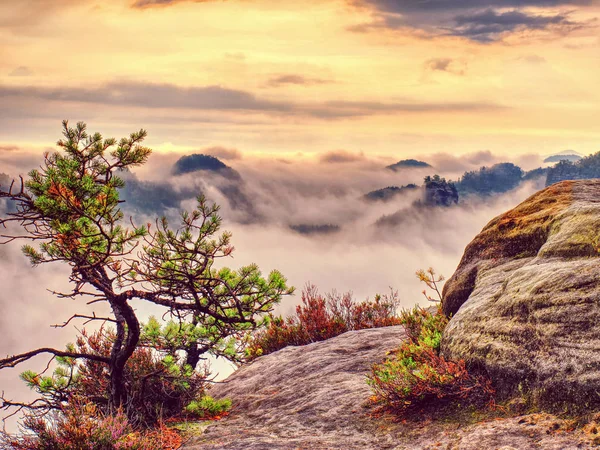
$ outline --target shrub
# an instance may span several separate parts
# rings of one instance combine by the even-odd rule
[[[42,397],[33,406],[43,406],[38,412],[26,414],[20,436],[0,435],[0,448],[11,448],[17,450],[167,450],[179,448],[181,439],[177,432],[162,425],[163,421],[168,421],[185,416],[192,416],[208,419],[221,415],[231,407],[231,401],[227,399],[217,401],[204,395],[208,370],[198,371],[179,359],[177,353],[157,343],[162,339],[154,339],[148,348],[141,346],[137,348],[127,363],[124,378],[129,394],[125,408],[121,408],[111,414],[107,392],[110,378],[107,366],[100,362],[62,357],[57,357],[58,366],[50,376],[29,371],[21,373],[21,378]],[[83,329],[75,344],[68,345],[69,350],[85,353],[109,355],[115,331],[103,328],[89,335]],[[142,346],[148,338],[142,335]]]
[[[412,408],[436,405],[441,406],[439,401],[448,403],[459,398],[463,404],[480,405],[493,402],[494,391],[490,381],[481,375],[473,375],[467,371],[464,361],[449,361],[439,354],[442,333],[449,320],[442,312],[440,303],[434,312],[417,307],[411,311],[404,311],[400,317],[408,338],[391,357],[382,363],[374,365],[368,381],[374,392],[374,402],[401,414]],[[435,400],[439,403],[430,403]]]
[[[26,416],[22,426],[24,433],[18,437],[11,437],[7,435],[0,437],[0,444],[5,448],[10,448],[14,450],[127,450],[174,450],[180,447],[182,441],[179,435],[174,431],[162,426],[153,430],[135,431],[122,410],[118,410],[115,415],[104,416],[94,404],[81,402],[81,399],[73,399],[63,410],[48,414],[43,418],[32,415]]]
[[[377,295],[373,301],[366,300],[360,303],[354,301],[351,293],[340,294],[333,292],[324,296],[320,294],[314,285],[307,285],[302,292],[302,304],[297,306],[295,314],[284,319],[280,316],[272,317],[267,329],[256,332],[250,336],[247,344],[246,353],[249,360],[274,352],[290,345],[299,346],[331,338],[352,330],[390,326],[400,324],[400,319],[397,314],[399,303],[397,293],[392,291],[389,295]]]
[[[212,418],[220,416],[231,408],[231,401],[228,399],[222,399],[216,400],[209,396],[205,396],[198,400],[193,400],[185,409],[188,413],[203,419]]]
[[[180,416],[190,402],[203,396],[207,378],[209,374],[205,366],[202,371],[195,370],[179,358],[177,353],[167,352],[155,343],[150,348],[138,346],[126,364],[123,378],[128,394],[125,411],[133,424],[151,427],[161,421]],[[88,359],[80,360],[58,357],[58,366],[52,375],[48,376],[30,371],[21,374],[21,378],[46,401],[50,409],[59,410],[70,405],[72,399],[77,398],[86,403],[94,404],[103,414],[108,414],[110,375],[106,364]],[[114,330],[102,328],[89,336],[84,329],[74,345],[69,345],[68,349],[85,354],[109,355],[115,338]]]

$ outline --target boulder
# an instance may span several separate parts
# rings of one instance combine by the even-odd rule
[[[444,333],[441,352],[448,358],[466,360],[470,367],[484,370],[492,379],[501,395],[524,394],[536,404],[573,410],[587,410],[600,406],[600,183],[596,180],[563,181],[537,193],[512,210],[492,220],[468,246],[456,271],[443,288],[444,312],[452,317]]]

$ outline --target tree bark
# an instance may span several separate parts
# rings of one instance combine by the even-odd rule
[[[199,348],[197,343],[194,343],[186,348],[187,357],[186,355],[186,364],[191,366],[195,370],[200,360],[200,357],[202,353]]]
[[[114,412],[117,409],[126,405],[128,397],[128,392],[125,380],[125,367],[128,360],[135,350],[139,341],[140,335],[140,325],[133,309],[128,303],[125,294],[108,299],[111,306],[117,322],[117,331],[116,338],[111,351],[109,366],[110,374],[110,388],[109,409]]]

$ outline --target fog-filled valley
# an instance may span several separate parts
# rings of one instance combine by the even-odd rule
[[[395,160],[339,151],[331,152],[318,158],[274,159],[244,158],[239,151],[212,147],[191,155],[154,153],[147,164],[133,171],[120,173],[127,183],[122,193],[124,214],[135,224],[153,223],[164,214],[174,226],[182,209],[192,210],[200,193],[220,205],[224,229],[233,233],[234,254],[221,263],[234,268],[255,262],[266,273],[274,268],[280,270],[297,289],[297,295],[285,298],[274,312],[285,315],[291,313],[299,302],[299,292],[306,283],[313,283],[322,291],[352,292],[357,301],[394,290],[398,292],[403,308],[427,303],[415,274],[416,270],[432,267],[440,274],[451,275],[459,262],[466,244],[495,216],[513,207],[544,186],[545,173],[527,178],[528,171],[544,165],[541,156],[526,155],[514,159],[513,163],[523,168],[516,183],[500,181],[500,193],[468,194],[448,206],[426,203],[427,187],[422,180],[437,174],[449,180],[460,180],[465,172],[481,173],[482,167],[494,167],[505,160],[488,151],[458,157],[447,154],[434,154],[418,158],[427,161],[422,168],[411,163],[389,167]],[[71,341],[80,327],[50,328],[50,324],[59,324],[81,308],[76,301],[57,298],[51,291],[67,290],[68,267],[52,263],[33,268],[21,253],[18,241],[0,247],[2,265],[0,303],[4,305],[0,325],[5,337],[0,344],[0,353],[8,354],[44,344],[58,348]],[[38,165],[42,155],[34,153],[5,154],[0,159],[3,184]],[[32,395],[18,379],[16,369],[0,373],[0,383],[16,397]],[[219,379],[234,370],[228,362],[211,360],[211,366]],[[138,302],[134,305],[142,320],[163,310]],[[382,199],[369,194],[392,186],[407,186]],[[88,311],[102,312],[102,306]],[[42,357],[35,363],[43,366]]]

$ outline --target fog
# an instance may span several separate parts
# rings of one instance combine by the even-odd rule
[[[231,179],[220,174],[201,171],[174,177],[170,169],[180,155],[153,154],[148,164],[124,176],[143,187],[143,203],[139,197],[123,205],[126,215],[141,223],[152,220],[159,214],[165,214],[175,223],[179,208],[194,208],[194,196],[201,193],[222,206],[223,228],[232,232],[235,251],[226,264],[234,268],[256,262],[265,274],[274,268],[280,270],[299,291],[308,282],[317,285],[321,291],[352,291],[358,301],[392,289],[398,290],[404,308],[425,302],[415,271],[431,267],[448,278],[457,266],[466,245],[493,217],[515,206],[543,186],[543,182],[529,182],[508,193],[483,199],[473,199],[449,208],[426,208],[413,206],[424,193],[420,190],[402,194],[386,202],[368,202],[362,197],[369,191],[395,185],[420,184],[424,176],[436,173],[456,180],[462,172],[503,160],[487,151],[458,157],[446,154],[430,155],[426,159],[434,168],[394,172],[384,167],[393,162],[360,154],[346,157],[339,152],[328,158],[298,158],[293,161],[245,158],[231,148],[228,154],[235,157],[224,161],[239,174],[239,178]],[[0,303],[1,355],[18,353],[42,346],[62,347],[77,334],[76,325],[61,329],[50,328],[50,324],[61,323],[76,311],[87,314],[92,310],[80,300],[60,300],[47,290],[68,290],[68,268],[58,263],[32,268],[21,254],[19,242],[0,246]],[[8,398],[22,400],[31,396],[17,375],[27,368],[39,369],[47,359],[40,357],[33,362],[0,372],[0,391],[5,391]],[[41,163],[40,154],[17,154],[0,154],[0,171],[14,177]],[[299,233],[289,226],[298,225],[333,225],[336,229],[327,233]],[[284,299],[275,312],[289,314],[299,301],[299,294]],[[539,166],[539,156],[528,155],[512,161],[526,169]],[[135,306],[142,319],[160,311],[138,302]],[[233,370],[226,363],[215,361],[212,368],[223,377]],[[380,218],[393,215],[394,220],[385,225],[376,225]]]

